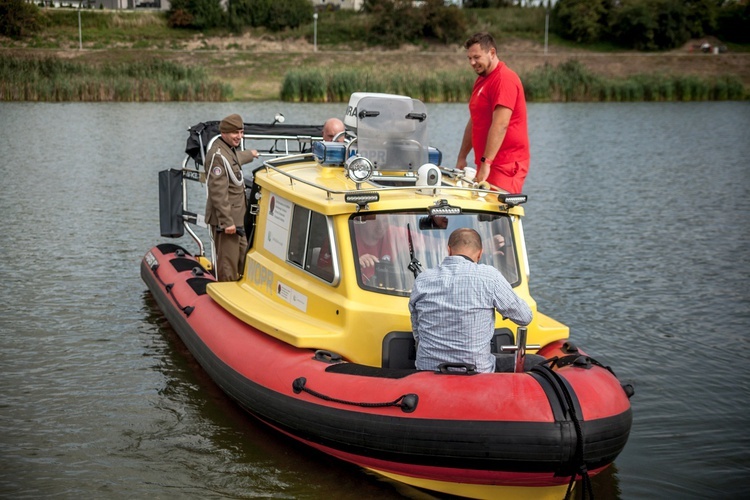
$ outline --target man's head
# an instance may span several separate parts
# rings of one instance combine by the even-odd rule
[[[330,118],[324,123],[323,130],[323,141],[333,141],[335,136],[345,130],[344,124],[340,119],[336,118]],[[344,134],[341,134],[337,139],[339,142],[344,141]]]
[[[478,262],[482,254],[482,244],[480,235],[476,230],[468,228],[459,228],[452,232],[449,238],[448,245],[448,251],[449,255],[463,255],[470,258],[473,262]]]
[[[483,32],[479,32],[470,37],[464,44],[470,64],[478,76],[485,76],[495,69],[499,61],[497,57],[497,47],[494,38],[489,33]]]
[[[377,217],[376,215],[371,218],[363,218],[364,226],[356,233],[361,236],[366,243],[371,245],[376,243],[383,239],[387,231],[386,216]]]
[[[220,123],[219,128],[221,135],[225,142],[233,147],[238,147],[242,139],[244,132],[244,124],[240,115],[236,114],[232,114],[224,118]]]

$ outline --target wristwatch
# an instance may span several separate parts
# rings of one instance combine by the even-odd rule
[[[486,157],[482,156],[480,160],[480,164],[487,163],[487,161]]]

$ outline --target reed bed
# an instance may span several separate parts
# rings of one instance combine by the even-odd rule
[[[745,100],[748,95],[741,80],[734,76],[718,76],[707,78],[692,76],[659,74],[635,75],[622,79],[608,79],[591,73],[577,60],[571,60],[556,66],[546,65],[521,75],[527,100],[531,102],[613,102]],[[345,69],[322,72],[323,70],[292,70],[285,74],[280,98],[284,101],[297,102],[347,102],[352,92],[383,92],[410,96],[426,102],[468,102],[474,82],[474,75],[467,71],[406,74],[402,71],[387,71],[373,72]]]
[[[50,101],[54,102],[83,101],[130,102],[153,101],[226,101],[232,97],[232,89],[229,85],[210,81],[203,69],[183,66],[170,62],[157,59],[130,63],[106,64],[99,66],[55,58],[24,58],[0,55],[0,101]]]
[[[408,95],[426,102],[466,102],[470,96],[474,78],[471,74],[443,72],[416,75],[406,74],[402,71],[385,71],[377,72],[346,69],[329,71],[301,69],[287,72],[283,80],[280,98],[284,101],[293,102],[347,102],[353,92],[379,92]]]
[[[577,101],[596,102],[678,101],[744,100],[749,97],[739,76],[717,76],[709,78],[703,78],[695,76],[660,74],[645,74],[635,75],[622,79],[607,79],[591,73],[579,61],[571,60],[554,67],[547,65],[532,71],[522,77],[527,100],[538,101],[573,102]]]

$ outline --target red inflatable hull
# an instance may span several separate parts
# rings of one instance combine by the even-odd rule
[[[568,360],[550,368],[543,366],[521,374],[450,375],[413,370],[383,369],[342,362],[332,353],[295,348],[257,330],[224,311],[205,292],[205,285],[215,280],[193,257],[176,245],[164,244],[151,249],[141,263],[141,274],[165,316],[203,368],[222,389],[250,413],[280,431],[323,452],[364,467],[415,478],[473,484],[519,486],[563,486],[584,466],[592,474],[613,462],[627,441],[632,419],[628,396],[613,373],[579,352],[573,356],[562,342],[544,347],[538,354]]]

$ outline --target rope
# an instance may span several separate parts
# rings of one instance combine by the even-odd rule
[[[303,377],[299,377],[293,381],[292,386],[296,395],[303,391],[315,397],[328,401],[343,404],[370,408],[395,406],[401,408],[403,412],[410,413],[415,410],[418,402],[418,395],[414,394],[405,394],[390,402],[354,402],[331,397],[316,391],[305,386],[307,380]]]
[[[584,500],[588,497],[593,500],[593,490],[584,457],[584,441],[583,430],[575,409],[573,399],[569,391],[562,378],[546,364],[554,365],[558,360],[557,356],[531,368],[549,379],[553,377],[558,386],[567,406],[567,410],[574,427],[576,435],[576,451],[573,460],[573,465],[576,469],[572,472],[570,481],[564,499],[568,500],[572,492],[577,476],[581,475],[582,485],[583,489],[581,493],[581,499]]]
[[[221,159],[225,167],[226,172],[229,179],[234,185],[239,186],[244,184],[244,177],[242,169],[239,172],[240,175],[239,180],[234,173],[230,164],[226,158],[222,154],[220,149],[217,149],[211,159],[208,170],[210,176],[210,170],[213,166],[214,160],[217,154]]]

